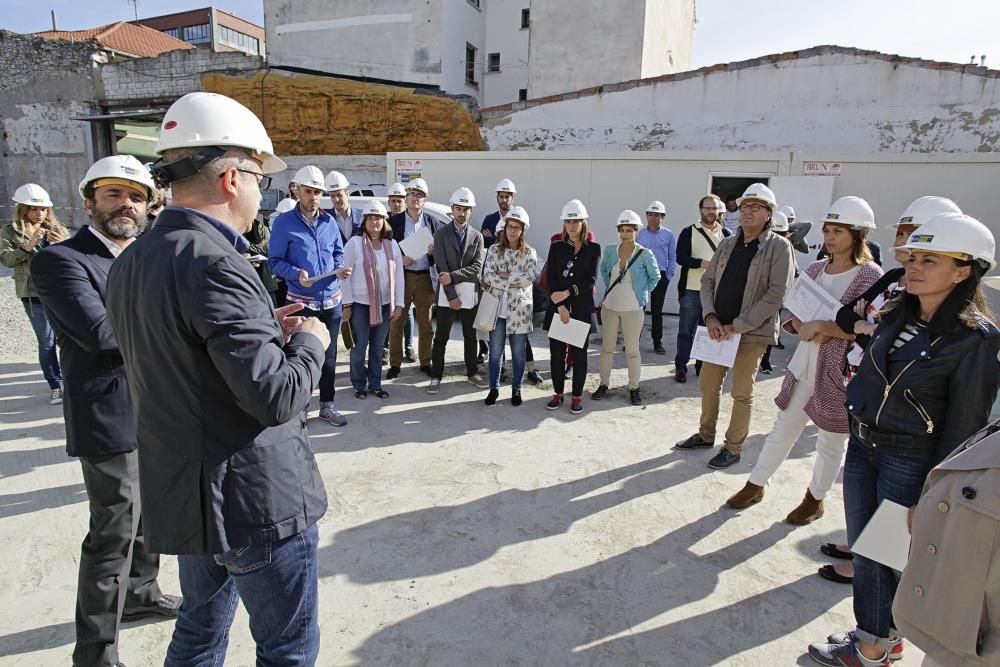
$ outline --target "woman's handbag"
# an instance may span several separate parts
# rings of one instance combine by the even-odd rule
[[[500,300],[489,290],[483,289],[481,294],[477,312],[473,326],[476,330],[486,332],[492,331],[495,327],[500,305]]]

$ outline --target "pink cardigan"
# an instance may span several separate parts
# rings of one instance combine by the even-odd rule
[[[833,338],[820,346],[813,392],[804,409],[806,414],[818,428],[835,433],[849,433],[848,413],[845,406],[846,394],[844,380],[844,367],[850,341],[838,338]],[[873,261],[863,265],[841,298],[841,304],[850,303],[870,288],[884,273]],[[784,411],[789,404],[798,380],[790,372],[786,372],[781,390],[775,400],[776,405]],[[824,259],[811,264],[805,271],[814,281],[826,267],[830,260]],[[783,322],[783,328],[790,333],[795,333],[788,327],[792,317],[786,312],[789,316]]]

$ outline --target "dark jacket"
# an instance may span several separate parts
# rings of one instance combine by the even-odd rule
[[[454,221],[450,224],[440,227],[434,234],[434,263],[436,271],[440,273],[448,272],[451,276],[452,284],[440,286],[450,301],[458,297],[455,284],[465,282],[474,283],[476,292],[479,292],[484,260],[483,238],[480,232],[467,224],[464,248],[460,248],[455,231],[456,227]]]
[[[327,498],[300,414],[317,386],[325,353],[319,339],[307,333],[298,333],[286,344],[268,295],[254,270],[223,231],[192,211],[166,208],[155,225],[116,260],[108,276],[107,309],[130,378],[137,416],[143,522],[148,551],[169,554],[221,553],[239,546],[272,542],[296,535],[320,519],[327,509]]]
[[[484,239],[484,247],[487,249],[497,241],[496,236],[496,229],[500,219],[500,214],[499,210],[486,216],[483,220],[480,229]],[[489,236],[484,233],[487,231],[491,232]]]
[[[64,383],[64,413],[67,454],[78,457],[101,457],[133,451],[136,447],[136,419],[129,393],[129,384],[117,342],[105,309],[105,297],[108,272],[115,260],[112,254],[87,226],[73,237],[59,244],[48,246],[33,258],[31,268],[33,284],[56,334]]]
[[[250,244],[249,254],[254,255],[260,255],[266,258],[269,253],[270,229],[266,223],[259,219],[255,219],[250,230],[244,236]],[[275,292],[278,288],[277,279],[270,268],[269,262],[265,259],[255,267],[257,273],[268,292]]]
[[[858,432],[858,421],[870,431],[867,441],[881,451],[928,461],[929,465],[936,465],[987,422],[1000,380],[1000,366],[996,357],[1000,346],[1000,330],[985,317],[978,316],[976,330],[962,325],[954,332],[932,340],[926,328],[890,356],[889,352],[903,324],[903,318],[890,313],[877,328],[855,376],[847,387],[846,403],[852,418],[852,432]]]
[[[854,329],[856,322],[868,319],[865,315],[859,314],[858,310],[865,310],[872,301],[894,283],[898,283],[905,273],[905,269],[901,267],[896,267],[885,273],[867,290],[857,298],[845,304],[836,314],[836,322],[843,331],[851,335],[855,335]],[[855,343],[864,350],[870,341],[870,337],[866,335],[856,335]]]
[[[388,222],[393,232],[393,238],[397,243],[401,243],[405,238],[405,225],[407,217],[407,213],[405,209],[400,213],[392,215],[388,218]],[[424,218],[428,225],[433,236],[441,226],[435,219],[430,216],[425,214]],[[434,265],[434,256],[428,253],[427,257],[431,265]]]
[[[602,250],[599,244],[589,241],[575,255],[573,245],[560,240],[551,244],[546,261],[547,283],[550,294],[559,291],[570,290],[571,296],[561,304],[549,303],[544,320],[544,328],[547,330],[560,305],[568,306],[573,319],[589,323],[595,307],[593,293],[597,278],[598,268]],[[571,260],[573,265],[569,266]]]
[[[678,284],[678,291],[679,297],[683,297],[686,289],[688,269],[701,269],[702,259],[698,258],[692,257],[692,234],[694,233],[695,225],[690,225],[681,230],[677,240],[676,261],[681,268],[680,277]],[[724,238],[731,236],[732,232],[723,226],[722,233]]]

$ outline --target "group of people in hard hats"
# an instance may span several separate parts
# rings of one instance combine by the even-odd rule
[[[981,592],[998,583],[988,568],[963,569],[970,529],[984,530],[947,502],[920,501],[929,474],[977,446],[969,439],[985,426],[998,391],[1000,335],[981,290],[984,275],[996,266],[994,238],[987,228],[941,196],[920,197],[895,222],[895,258],[904,266],[883,273],[868,242],[876,217],[867,202],[853,195],[835,200],[822,221],[825,255],[801,273],[841,305],[835,316],[805,320],[782,308],[797,274],[785,216],[768,186],[753,183],[736,202],[738,228],[726,230],[724,202],[712,194],[698,200],[699,219],[676,236],[663,226],[663,202],[650,202],[645,219],[627,209],[616,218],[617,242],[596,244],[583,201],[567,201],[543,263],[526,238],[531,222],[509,178],[496,185],[497,209],[477,231],[469,223],[477,198],[465,186],[452,193],[449,223],[426,215],[427,183],[420,177],[389,189],[389,209],[376,200],[352,207],[345,176],[306,165],[294,175],[296,198],[282,203],[267,229],[254,229],[263,187],[284,167],[257,116],[232,99],[196,92],[176,101],[164,116],[152,172],[129,156],[96,161],[79,186],[90,224],[72,236],[55,218],[53,202],[38,184],[17,188],[14,220],[0,230],[0,259],[15,270],[16,289],[39,340],[39,360],[54,404],[63,401],[68,453],[80,459],[90,505],[90,531],[81,550],[74,664],[119,665],[118,627],[121,619],[177,618],[167,664],[198,664],[224,656],[236,599],[244,601],[261,663],[315,665],[319,646],[317,528],[328,502],[306,431],[310,398],[318,386],[321,418],[339,427],[347,421],[336,408],[334,380],[339,337],[350,346],[349,379],[357,399],[390,397],[382,377],[384,347],[389,342],[388,380],[398,377],[405,352],[429,376],[428,393],[440,392],[451,325],[461,322],[466,377],[496,405],[509,348],[511,405],[522,404],[522,382],[535,370],[530,345],[536,283],[545,291],[553,390],[547,409],[559,410],[570,374],[570,412],[582,413],[589,331],[597,315],[604,325],[596,401],[607,398],[617,334],[625,339],[629,402],[641,405],[639,339],[647,305],[654,309],[654,351],[664,355],[657,303],[678,269],[681,312],[674,380],[686,383],[692,340],[700,324],[717,343],[739,337],[732,366],[706,361],[696,367],[702,399],[698,432],[674,446],[681,451],[714,448],[723,382],[731,374],[733,407],[722,445],[706,463],[717,470],[741,461],[761,359],[781,330],[800,339],[777,398],[778,414],[743,488],[724,502],[729,509],[746,510],[764,501],[766,488],[808,422],[818,428],[816,463],[803,499],[785,521],[804,526],[824,516],[826,499],[843,464],[848,545],[824,544],[823,552],[843,562],[820,569],[822,577],[853,584],[856,627],[808,647],[820,665],[885,666],[902,655],[904,634],[944,664],[1000,658],[994,616],[980,615],[977,643],[934,617],[982,606]],[[904,573],[905,589],[892,568],[849,549],[886,499],[911,509],[919,568]],[[183,599],[162,593],[157,583],[158,553],[177,554]],[[969,509],[988,514],[993,491],[973,479],[960,488]],[[149,228],[147,210],[168,184],[174,198]],[[420,352],[404,344],[406,315],[413,308]],[[258,272],[264,267],[288,286],[283,301]],[[976,543],[975,563],[995,558],[996,544]],[[976,466],[996,469],[998,457],[978,456]],[[594,303],[598,279],[605,297]]]

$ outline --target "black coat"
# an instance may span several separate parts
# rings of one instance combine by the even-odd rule
[[[484,248],[488,250],[488,248],[497,242],[496,233],[496,229],[500,219],[500,211],[496,211],[484,217],[480,230],[483,235],[484,241]],[[489,236],[485,233],[487,231],[491,232]]]
[[[551,244],[546,262],[546,277],[549,294],[559,291],[570,290],[571,296],[561,304],[549,303],[544,320],[544,328],[547,330],[560,305],[565,305],[570,309],[572,319],[590,323],[592,314],[595,308],[593,291],[596,283],[601,252],[601,246],[593,242],[586,243],[575,255],[573,245],[560,240]],[[571,260],[573,265],[569,266]]]
[[[880,451],[926,460],[931,466],[939,463],[964,441],[987,423],[1000,381],[1000,364],[996,358],[1000,346],[1000,332],[993,323],[983,317],[979,317],[976,330],[963,326],[956,331],[933,340],[925,329],[893,353],[888,354],[904,323],[900,317],[890,314],[876,329],[855,376],[847,387],[846,403],[853,422],[859,421],[871,430],[869,441]]]
[[[46,247],[33,258],[31,267],[33,284],[56,334],[64,383],[64,412],[67,454],[78,457],[101,457],[133,451],[136,447],[136,419],[129,393],[129,384],[117,342],[105,309],[105,295],[108,271],[115,260],[108,248],[85,226],[70,240]]]
[[[181,554],[221,553],[239,546],[277,541],[297,534],[316,522],[327,510],[327,498],[300,414],[317,386],[325,354],[321,342],[313,335],[299,332],[286,344],[269,297],[252,266],[221,231],[200,216],[178,209],[166,208],[155,225],[116,260],[108,277],[107,308],[131,382],[137,415],[141,491],[146,548],[154,553]]]
[[[695,233],[695,225],[690,225],[681,230],[677,242],[676,258],[677,264],[681,267],[678,285],[678,291],[679,297],[683,297],[686,290],[687,278],[689,269],[697,269],[701,268],[701,259],[692,256],[692,234]],[[722,227],[723,238],[731,236],[732,232],[724,227]]]

